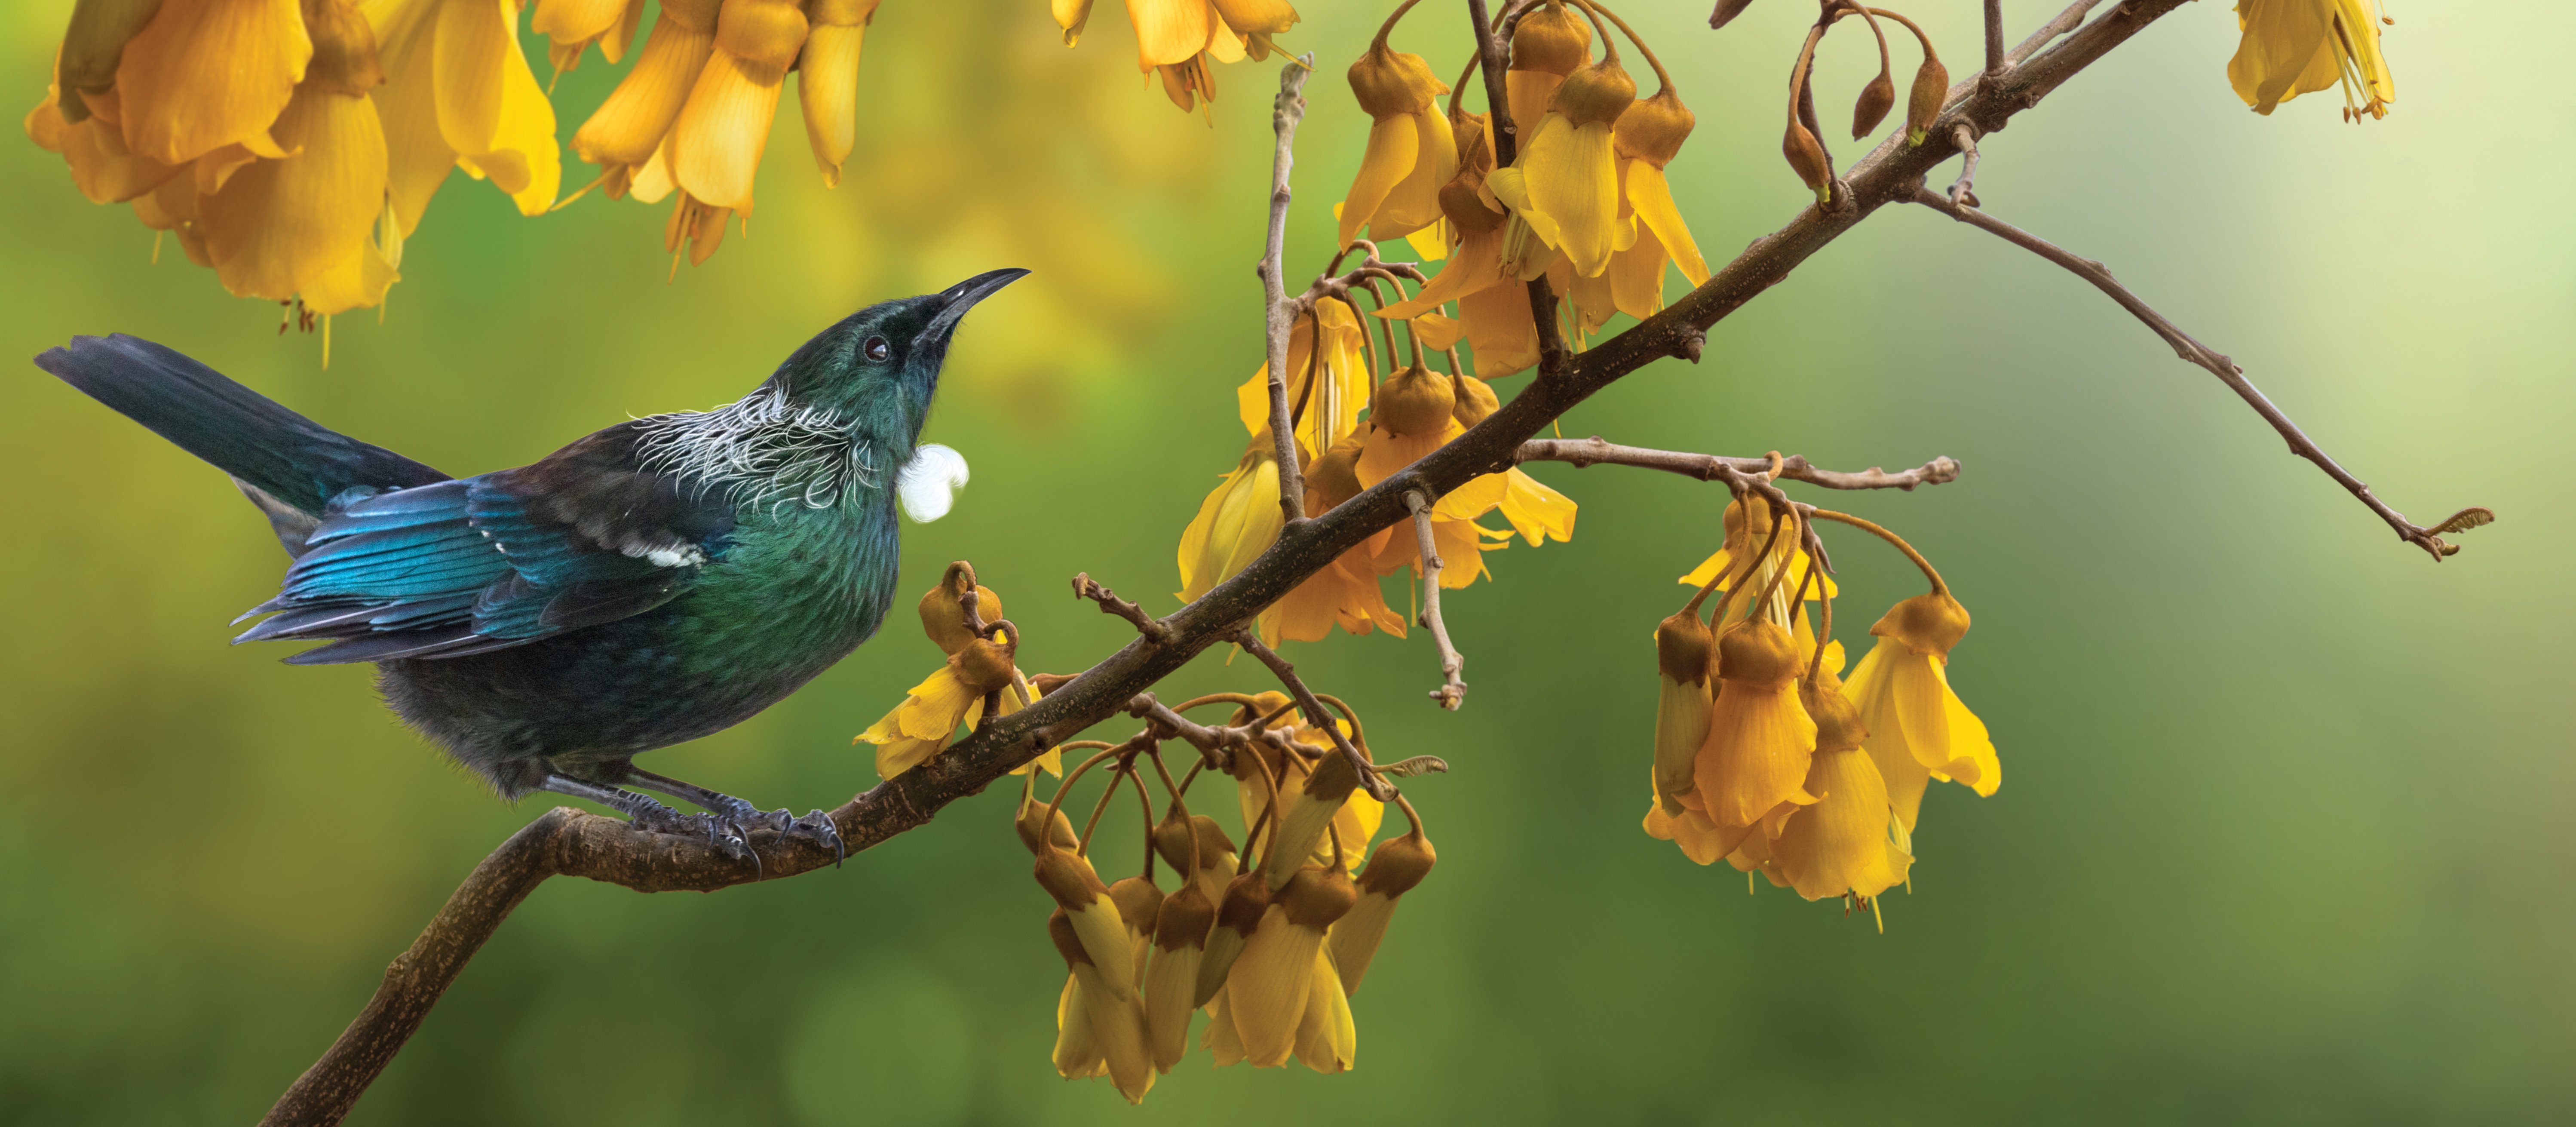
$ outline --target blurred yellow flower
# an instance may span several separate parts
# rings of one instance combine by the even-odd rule
[[[1159,72],[1166,95],[1184,112],[1214,98],[1213,64],[1265,58],[1276,48],[1272,38],[1300,20],[1295,9],[1281,0],[1127,0],[1126,8],[1137,36],[1139,71]],[[1068,48],[1077,45],[1090,16],[1094,0],[1052,0],[1051,9]]]
[[[553,110],[525,60],[516,33],[520,5],[513,0],[362,0],[384,61],[386,84],[375,96],[387,133],[389,160],[387,190],[398,235],[408,237],[452,167],[486,180],[510,196],[523,215],[542,215],[555,205],[561,173]]]
[[[596,43],[608,64],[620,62],[641,20],[644,0],[535,0],[529,31],[549,37],[549,61],[557,75],[576,69],[586,49]]]
[[[2345,97],[2344,120],[2385,117],[2394,96],[2394,80],[2379,47],[2379,22],[2374,0],[2238,0],[2241,42],[2227,69],[2231,85],[2245,103],[2261,114],[2270,114],[2278,104],[2301,94],[2341,86]]]

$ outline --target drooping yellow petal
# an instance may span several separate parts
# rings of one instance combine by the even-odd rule
[[[1626,198],[1637,218],[1694,287],[1705,284],[1710,274],[1707,265],[1673,201],[1665,171],[1645,159],[1626,162]]]
[[[1212,33],[1214,13],[1206,0],[1127,0],[1127,8],[1138,39],[1140,70],[1180,63],[1195,56],[1207,47]]]
[[[1242,461],[1204,500],[1200,512],[1184,531],[1178,556],[1184,589],[1178,595],[1185,601],[1196,599],[1241,570],[1275,542],[1284,521],[1278,502],[1278,464],[1264,436],[1254,438]]]
[[[125,45],[116,80],[127,149],[166,165],[177,165],[266,129],[286,107],[314,52],[295,0],[165,0],[159,12]]]
[[[584,160],[603,165],[639,165],[654,156],[711,55],[714,39],[714,12],[711,4],[703,14],[691,12],[689,4],[665,4],[628,74],[573,136],[572,147]]]
[[[1371,239],[1386,241],[1431,227],[1442,220],[1438,191],[1456,175],[1456,145],[1447,117],[1435,105],[1410,115],[1415,124],[1416,156],[1402,177],[1393,184],[1367,221]]]
[[[1300,1061],[1318,1073],[1330,1075],[1348,1071],[1355,1063],[1356,1029],[1346,993],[1328,951],[1317,950],[1310,975],[1311,984],[1295,1037],[1295,1054]]]
[[[2263,114],[2270,114],[2279,102],[2301,93],[2299,79],[2328,49],[2326,38],[2332,26],[2332,10],[2324,0],[2241,0],[2237,6],[2242,32],[2239,48],[2226,67],[2233,89],[2248,106]]]
[[[284,159],[254,161],[231,176],[220,191],[201,202],[201,219],[220,280],[234,294],[286,301],[337,269],[351,271],[328,296],[332,304],[368,300],[364,262],[370,229],[385,206],[386,145],[374,107],[367,97],[324,92],[310,84],[290,101],[272,125],[276,138],[298,154]]]
[[[1422,150],[1416,115],[1404,114],[1374,120],[1360,167],[1344,200],[1339,220],[1340,244],[1348,246],[1375,215],[1396,186],[1411,174]]]
[[[431,66],[439,132],[468,174],[489,179],[514,201],[523,215],[540,215],[551,208],[559,190],[561,169],[552,108],[532,74],[514,32],[518,7],[515,0],[444,0],[437,13]]]
[[[673,175],[679,185],[700,201],[748,214],[752,210],[754,179],[780,97],[784,71],[719,50],[712,55],[673,127]]]
[[[530,32],[546,35],[555,45],[579,44],[605,35],[615,26],[627,8],[627,0],[536,0],[529,27]]]
[[[798,65],[798,91],[809,142],[827,187],[838,186],[842,166],[854,148],[857,101],[857,70],[867,26],[840,26],[817,23],[808,34]]]
[[[1794,889],[1808,901],[1851,894],[1870,898],[1903,881],[1912,859],[1890,842],[1890,807],[1887,793],[1871,758],[1857,748],[1816,754],[1804,788],[1822,799],[1789,815],[1770,850]]]
[[[1610,125],[1599,123],[1575,125],[1562,115],[1553,113],[1542,120],[1517,166],[1524,172],[1529,208],[1554,221],[1559,233],[1550,242],[1570,259],[1578,276],[1597,277],[1606,269],[1617,238],[1617,180],[1612,160]]]

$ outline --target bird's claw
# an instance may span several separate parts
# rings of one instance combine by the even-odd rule
[[[808,814],[789,823],[785,831],[788,836],[807,837],[828,846],[835,852],[835,867],[839,868],[846,858],[846,844],[830,816],[823,810],[811,810]]]

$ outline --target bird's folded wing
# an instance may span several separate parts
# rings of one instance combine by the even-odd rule
[[[528,467],[338,501],[309,535],[310,549],[292,566],[279,596],[253,612],[280,612],[236,639],[330,639],[334,642],[288,659],[295,664],[320,664],[461,656],[513,646],[650,611],[687,591],[732,530],[731,508],[722,496],[691,489],[670,474],[643,471],[636,462],[631,426],[602,431]]]

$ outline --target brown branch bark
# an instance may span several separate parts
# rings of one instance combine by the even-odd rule
[[[2181,359],[2201,367],[2220,379],[2278,432],[2292,454],[2310,461],[2384,520],[2405,541],[2423,549],[2438,561],[2457,551],[2431,528],[2417,525],[2376,496],[2368,485],[2346,470],[2246,378],[2240,365],[2190,336],[2115,279],[2103,264],[2074,254],[2024,230],[1917,185],[1913,201],[1995,235],[2072,272],[2106,294],[2163,339]]]
[[[1422,491],[1407,493],[1405,500],[1412,516],[1419,558],[1422,562],[1420,624],[1430,631],[1435,643],[1444,684],[1428,695],[1447,710],[1457,711],[1461,706],[1468,687],[1461,678],[1464,658],[1456,649],[1446,629],[1440,606],[1440,577],[1444,564],[1438,554],[1432,524],[1433,500]]]
[[[1304,520],[1303,480],[1284,368],[1296,312],[1285,292],[1284,253],[1295,133],[1306,111],[1301,90],[1312,73],[1311,52],[1283,67],[1272,119],[1276,137],[1264,255],[1256,269],[1263,286],[1268,397],[1283,520],[1292,523]]]
[[[858,852],[926,823],[944,805],[982,790],[1009,770],[1132,705],[1140,694],[1212,645],[1236,638],[1255,615],[1359,541],[1408,517],[1407,492],[1441,495],[1475,477],[1511,466],[1538,430],[1602,388],[1659,357],[1696,356],[1703,333],[1883,205],[1907,199],[1932,167],[1954,154],[1947,121],[1969,121],[1987,135],[2183,1],[2129,0],[1981,89],[1975,80],[1955,87],[1931,142],[1911,148],[1895,136],[1848,170],[1848,196],[1830,209],[1809,207],[1662,312],[1576,358],[1559,350],[1543,356],[1541,378],[1465,435],[1318,518],[1291,521],[1270,550],[1205,596],[1158,622],[1168,633],[1160,643],[1140,637],[1019,712],[990,722],[926,763],[855,797],[830,813],[850,853]],[[759,860],[731,858],[701,840],[648,833],[616,819],[558,809],[530,824],[482,864],[387,975],[374,998],[328,1052],[286,1093],[264,1122],[274,1126],[337,1124],[509,910],[550,875],[580,876],[643,891],[712,890],[764,879],[783,879],[835,863],[838,854],[809,840],[757,830],[749,843]],[[1468,0],[1483,49],[1502,160],[1512,153],[1497,43],[1481,0]],[[1554,337],[1553,296],[1536,313],[1543,332]],[[1274,379],[1285,355],[1272,353]]]
[[[1335,722],[1336,713],[1328,709],[1296,673],[1292,664],[1279,655],[1249,629],[1236,629],[1226,639],[1240,646],[1273,672],[1309,722],[1326,733],[1337,750],[1347,759],[1363,789],[1382,802],[1394,801],[1396,789],[1384,780],[1368,757],[1356,747]]]
[[[1559,461],[1581,468],[1602,463],[1661,470],[1708,481],[1730,480],[1735,475],[1759,475],[1770,469],[1769,458],[1727,457],[1610,444],[1597,435],[1583,440],[1542,439],[1523,442],[1515,454],[1516,462]],[[1837,490],[1892,489],[1910,491],[1919,485],[1947,483],[1956,480],[1961,471],[1960,463],[1945,455],[1914,469],[1891,473],[1876,466],[1856,473],[1815,468],[1804,456],[1792,455],[1781,458],[1780,477]]]

